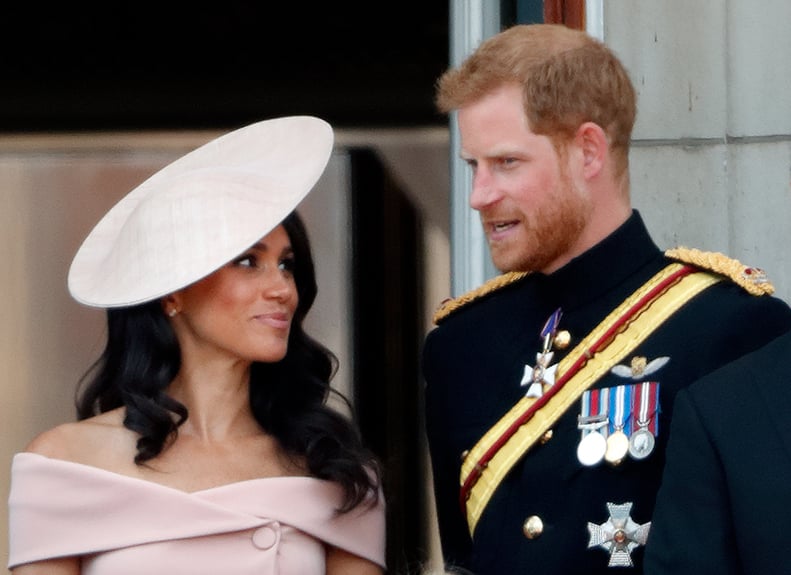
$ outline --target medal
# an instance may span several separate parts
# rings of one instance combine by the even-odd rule
[[[603,460],[607,449],[607,441],[600,429],[606,432],[609,421],[608,416],[609,400],[609,388],[598,390],[590,390],[585,392],[582,397],[581,413],[578,417],[578,429],[582,431],[581,439],[577,447],[577,457],[581,464],[587,466],[595,466]]]
[[[630,406],[631,386],[622,385],[615,388],[614,393],[610,393],[611,402],[610,404],[612,416],[611,423],[614,429],[609,435],[606,442],[607,444],[604,459],[609,463],[613,465],[617,465],[621,463],[628,453],[629,447],[629,439],[627,435],[624,431],[624,425],[629,416],[626,406]]]
[[[549,366],[553,356],[553,352],[536,353],[536,365],[533,367],[525,365],[523,377],[520,383],[521,387],[529,386],[525,397],[541,397],[543,394],[543,385],[553,385],[555,380],[555,373],[557,368],[557,364]]]
[[[623,431],[619,430],[609,435],[606,441],[606,451],[603,458],[609,463],[613,465],[617,465],[621,463],[627,454],[629,449],[629,439]]]
[[[653,451],[655,444],[655,433],[657,426],[656,419],[659,387],[657,382],[644,382],[638,385],[638,389],[633,395],[633,412],[637,418],[638,429],[632,433],[629,443],[629,455],[636,460],[646,459]]]
[[[607,441],[601,433],[597,430],[593,430],[584,435],[577,448],[577,457],[581,464],[588,466],[594,466],[600,463],[604,458],[607,448]]]
[[[647,428],[643,427],[633,433],[629,440],[628,451],[630,456],[635,459],[640,460],[644,459],[650,455],[654,448],[655,444],[655,439],[652,433]]]
[[[621,504],[607,503],[610,516],[604,524],[588,523],[589,539],[588,548],[601,547],[610,554],[608,567],[633,567],[631,552],[636,548],[646,544],[650,530],[651,523],[638,524],[630,516],[632,505],[631,501]]]

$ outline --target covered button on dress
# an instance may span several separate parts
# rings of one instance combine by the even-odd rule
[[[210,574],[237,575],[324,575],[326,545],[338,547],[384,567],[385,541],[385,509],[381,496],[375,506],[364,504],[346,514],[335,513],[341,499],[341,489],[331,482],[307,477],[276,477],[248,480],[190,493],[82,464],[58,460],[31,453],[18,453],[13,458],[9,502],[9,569],[25,563],[74,555],[83,556],[82,573],[89,575],[133,575],[148,574],[188,575]]]

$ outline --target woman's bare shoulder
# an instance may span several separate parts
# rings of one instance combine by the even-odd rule
[[[40,433],[26,446],[25,451],[42,455],[47,457],[80,463],[91,463],[98,458],[101,459],[106,456],[108,450],[115,451],[130,444],[134,446],[134,435],[123,426],[123,409],[116,409],[81,421],[64,423]]]

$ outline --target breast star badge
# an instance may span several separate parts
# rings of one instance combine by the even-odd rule
[[[634,522],[630,516],[631,502],[622,504],[606,503],[611,517],[601,525],[589,522],[588,527],[590,538],[588,548],[599,546],[611,553],[608,567],[633,567],[631,552],[640,545],[645,545],[650,528],[650,522],[641,525]]]

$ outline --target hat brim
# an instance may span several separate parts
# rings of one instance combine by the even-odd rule
[[[94,307],[119,307],[140,304],[162,297],[203,278],[233,259],[276,227],[308,194],[324,171],[333,147],[333,131],[328,123],[312,116],[293,116],[259,122],[231,132],[207,143],[163,168],[126,195],[100,220],[83,242],[72,262],[68,277],[69,292],[78,302]]]

